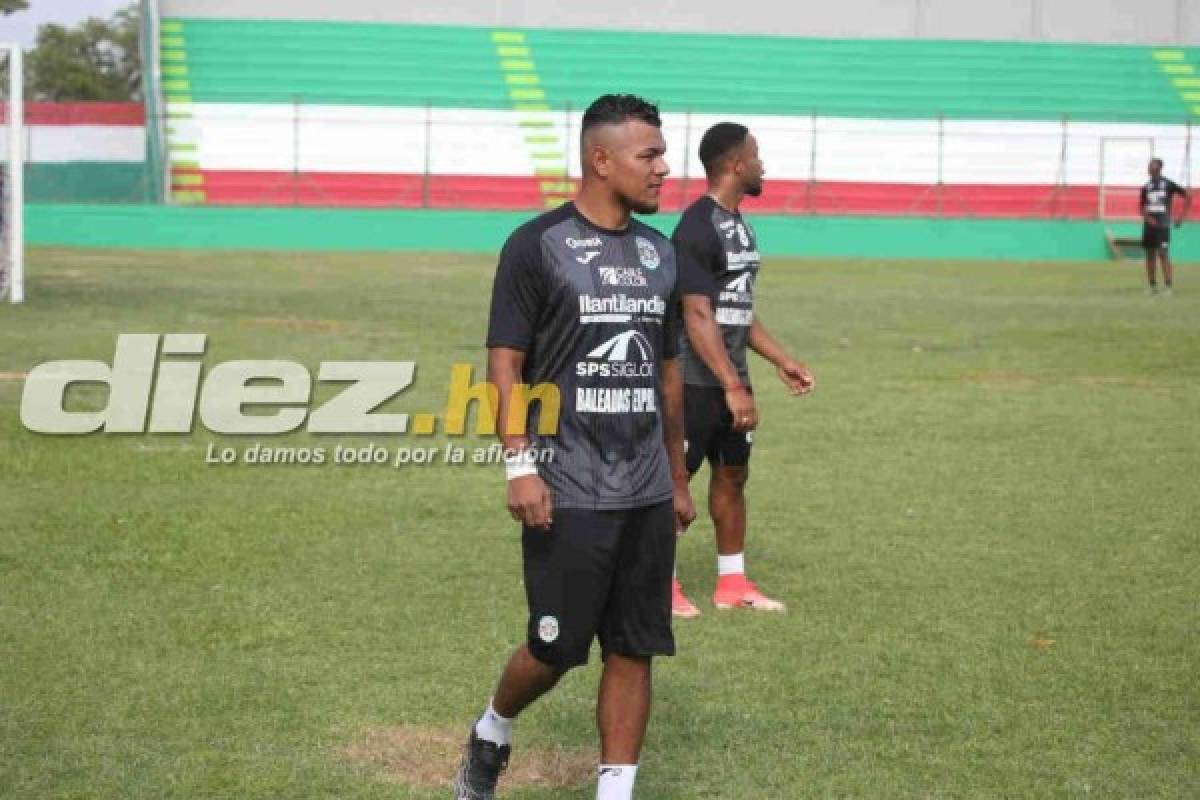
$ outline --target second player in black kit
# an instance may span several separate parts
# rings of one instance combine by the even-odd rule
[[[785,604],[764,594],[746,575],[745,548],[747,516],[744,488],[749,476],[749,459],[758,416],[746,358],[751,349],[775,366],[777,375],[794,395],[806,394],[813,388],[813,375],[772,337],[754,311],[754,297],[761,261],[754,230],[739,211],[744,198],[761,195],[764,167],[759,156],[757,139],[742,125],[726,121],[710,127],[700,140],[699,155],[708,179],[708,192],[687,208],[673,234],[680,277],[680,291],[686,334],[682,349],[685,389],[686,466],[691,476],[707,461],[710,465],[709,506],[717,541],[717,584],[712,597],[715,608],[785,611]],[[673,580],[672,612],[679,617],[698,617],[700,610],[685,594],[680,580]]]
[[[724,209],[708,194],[693,203],[684,213],[672,237],[682,259],[687,259],[689,268],[681,272],[680,294],[702,295],[709,298],[726,350],[741,383],[748,391],[751,386],[747,357],[749,334],[754,317],[753,293],[760,266],[760,258],[753,230],[738,212]],[[725,400],[725,386],[696,352],[689,338],[685,337],[682,344],[685,383],[687,387],[687,464],[689,473],[695,473],[707,459],[714,463],[744,466],[748,461],[753,438],[745,432],[736,430]]]

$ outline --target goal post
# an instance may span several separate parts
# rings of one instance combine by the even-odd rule
[[[12,304],[23,303],[24,296],[24,124],[22,51],[20,45],[13,43],[0,43],[0,67],[6,67],[7,81],[3,89],[4,154],[0,169],[0,292],[0,300],[6,295]]]

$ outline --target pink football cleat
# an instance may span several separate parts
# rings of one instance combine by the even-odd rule
[[[701,612],[684,594],[680,583],[677,578],[672,580],[672,595],[671,599],[672,611],[673,617],[686,618],[694,618],[700,616]]]
[[[717,609],[741,608],[782,613],[786,611],[786,605],[763,594],[753,582],[741,574],[721,576],[713,596],[713,602]]]

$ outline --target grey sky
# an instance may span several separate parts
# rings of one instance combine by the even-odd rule
[[[117,10],[131,4],[132,0],[31,0],[29,9],[9,16],[0,16],[0,41],[17,41],[27,49],[32,46],[35,40],[37,27],[48,22],[71,24],[90,16],[107,17]]]

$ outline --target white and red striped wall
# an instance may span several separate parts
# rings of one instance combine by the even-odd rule
[[[1181,183],[1190,183],[1191,130],[1182,125],[1032,121],[982,120],[896,120],[770,116],[737,116],[757,135],[768,175],[767,191],[750,205],[758,211],[792,213],[1087,217],[1134,215],[1136,190],[1144,180],[1146,161],[1154,154],[1167,160],[1167,173]],[[174,140],[189,142],[189,166],[175,169],[177,199],[214,204],[521,209],[539,207],[548,195],[567,195],[579,172],[577,156],[578,113],[545,112],[542,133],[555,139],[556,162],[539,161],[537,150],[527,144],[529,113],[517,111],[324,105],[194,103],[186,105],[186,119],[173,118]],[[666,114],[663,119],[672,178],[663,199],[668,211],[703,191],[704,180],[695,154],[702,131],[724,116]]]
[[[144,202],[152,199],[147,186],[150,169],[146,161],[146,132],[144,107],[139,103],[27,103],[24,110],[26,179],[26,199],[31,202]],[[0,152],[6,152],[7,126],[0,126]],[[6,121],[6,109],[0,106],[0,121]]]

